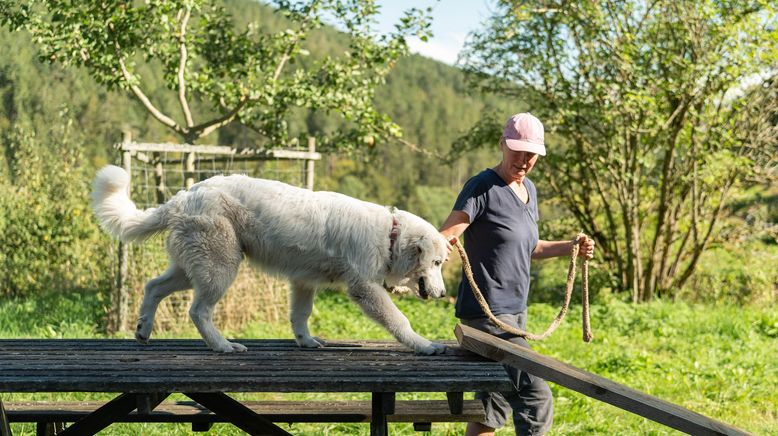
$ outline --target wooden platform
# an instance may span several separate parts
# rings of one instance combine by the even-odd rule
[[[389,420],[420,422],[471,420],[473,414],[483,413],[462,399],[464,391],[511,389],[511,384],[502,365],[461,349],[454,342],[446,355],[420,356],[394,341],[367,341],[333,342],[321,349],[301,349],[292,340],[240,340],[248,349],[247,353],[215,354],[199,340],[153,340],[149,346],[126,340],[85,339],[81,340],[0,340],[0,396],[4,392],[110,392],[121,393],[113,400],[103,404],[30,405],[26,412],[37,413],[36,423],[75,422],[62,434],[94,434],[114,422],[163,420],[170,423],[170,413],[176,413],[183,422],[195,422],[194,416],[201,414],[207,422],[230,422],[251,434],[288,434],[271,421],[294,422],[298,420],[321,422],[325,419],[371,423],[371,434],[387,435]],[[232,392],[371,392],[371,401],[351,403],[340,401],[328,409],[324,403],[311,402],[308,413],[300,402],[289,402],[281,404],[240,402],[225,394]],[[445,392],[445,400],[417,405],[394,400],[397,392]],[[163,402],[170,393],[184,393],[197,404],[176,405]],[[23,418],[24,407],[14,402],[11,414],[14,422]],[[0,435],[4,431],[0,421]]]
[[[449,353],[437,356],[419,356],[397,342],[381,341],[334,342],[321,349],[301,349],[291,340],[249,340],[240,342],[249,348],[245,353],[221,354],[213,352],[200,340],[153,340],[147,346],[129,340],[86,339],[82,340],[0,340],[0,392],[297,392],[461,392],[479,389],[503,389],[511,387],[502,365],[458,348],[454,342]]]

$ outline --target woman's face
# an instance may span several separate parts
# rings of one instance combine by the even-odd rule
[[[512,181],[521,182],[534,166],[538,159],[538,154],[524,151],[514,151],[508,148],[504,141],[500,141],[500,145],[503,156],[503,159],[501,165],[504,175]]]

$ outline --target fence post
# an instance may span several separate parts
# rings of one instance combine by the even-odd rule
[[[153,155],[154,170],[156,199],[157,204],[161,204],[165,203],[165,188],[164,172],[162,158],[162,154],[158,152],[154,152]]]
[[[310,190],[314,190],[314,167],[315,161],[311,159],[306,160],[305,183],[305,187]],[[308,151],[312,153],[315,152],[316,146],[316,141],[315,137],[308,136]]]
[[[129,302],[128,272],[129,266],[129,257],[128,244],[119,241],[119,259],[118,272],[116,282],[116,286],[112,300],[114,312],[110,330],[117,332],[125,331],[128,324]],[[122,167],[131,178],[131,152],[122,148]],[[130,130],[124,130],[123,135],[122,144],[129,144],[132,140],[132,135]]]
[[[185,166],[184,170],[185,174],[185,188],[188,189],[194,184],[195,160],[196,156],[194,152],[185,153]]]

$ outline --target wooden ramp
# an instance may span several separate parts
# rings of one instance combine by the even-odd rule
[[[462,347],[482,356],[517,368],[588,396],[692,435],[748,435],[745,431],[628,387],[553,359],[476,329],[463,325],[457,325],[455,331],[457,339]]]

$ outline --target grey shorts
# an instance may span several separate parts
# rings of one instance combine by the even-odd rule
[[[517,435],[541,435],[546,433],[551,427],[553,420],[553,399],[551,391],[545,380],[509,366],[505,366],[506,370],[514,385],[515,390],[508,392],[476,392],[475,397],[483,402],[486,414],[486,419],[482,424],[495,429],[503,427],[512,413]],[[461,319],[462,323],[527,348],[531,348],[525,339],[510,334],[503,331],[486,318],[476,318],[474,319]],[[503,314],[497,316],[502,322],[525,330],[527,313],[525,311],[518,314]]]

